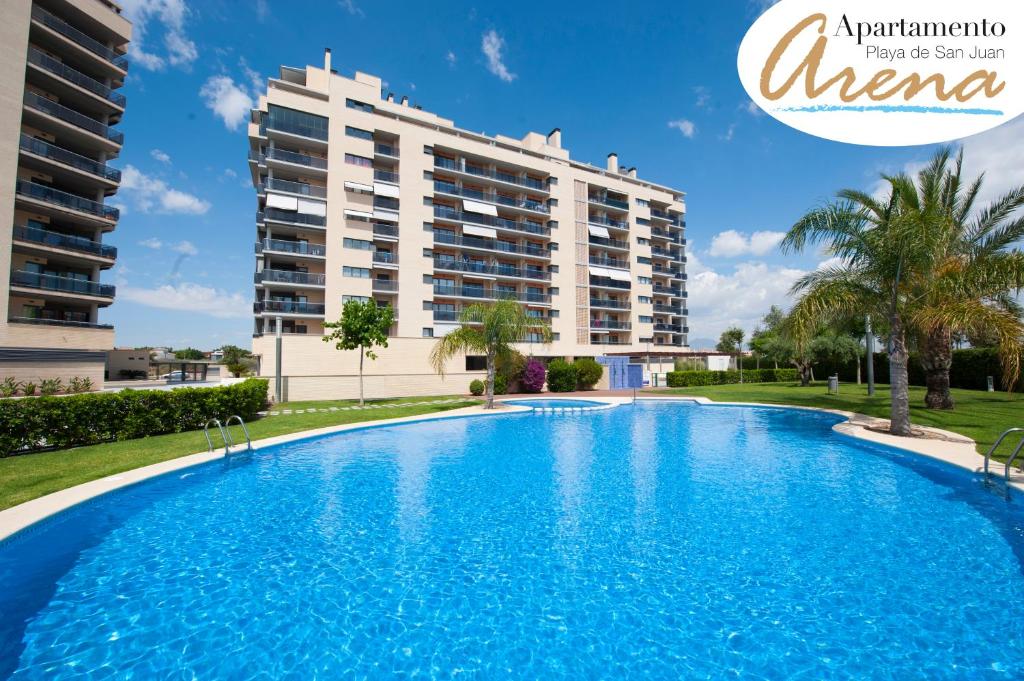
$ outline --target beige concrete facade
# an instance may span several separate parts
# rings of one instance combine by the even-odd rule
[[[100,322],[100,309],[113,303],[114,287],[100,283],[101,272],[113,266],[117,250],[103,242],[104,236],[115,228],[119,213],[104,202],[116,192],[121,175],[107,163],[119,154],[123,139],[115,127],[124,113],[125,99],[117,90],[123,85],[127,67],[125,53],[132,29],[116,3],[103,0],[7,0],[0,30],[0,165],[0,215],[6,216],[8,226],[0,229],[0,374],[27,380],[50,377],[87,376],[102,386],[105,350],[113,347],[113,328]]]
[[[685,202],[683,192],[637,178],[636,169],[621,167],[612,153],[603,169],[572,160],[557,128],[547,135],[530,133],[519,139],[460,130],[454,122],[383,93],[381,79],[360,73],[349,79],[332,72],[328,51],[323,67],[282,68],[279,78],[270,80],[249,125],[251,171],[258,198],[253,351],[261,357],[261,375],[274,375],[276,319],[283,325],[282,364],[291,399],[350,396],[359,357],[320,342],[324,321],[338,319],[344,301],[352,297],[390,304],[397,314],[390,347],[367,366],[367,388],[379,396],[465,391],[467,381],[480,374],[465,357],[451,362],[447,379],[433,376],[426,359],[437,338],[454,329],[462,306],[509,297],[520,300],[532,315],[549,322],[556,340],[549,346],[524,342],[522,352],[547,357],[597,356],[609,351],[686,350]]]

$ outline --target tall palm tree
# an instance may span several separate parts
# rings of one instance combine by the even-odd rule
[[[446,362],[456,355],[472,352],[485,354],[487,375],[485,408],[490,409],[494,407],[494,385],[496,360],[510,358],[515,352],[515,343],[523,342],[530,331],[540,332],[543,344],[550,343],[552,336],[546,320],[530,317],[521,304],[513,300],[502,300],[490,305],[474,304],[463,309],[459,318],[461,326],[438,340],[430,355],[431,364],[437,373],[443,376]]]

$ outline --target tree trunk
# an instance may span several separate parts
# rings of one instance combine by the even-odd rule
[[[363,372],[363,365],[365,353],[364,347],[360,346],[359,378],[359,405],[360,407],[364,406]]]
[[[861,386],[861,360],[859,352],[856,361],[857,361],[856,370],[856,384]]]
[[[889,364],[891,408],[890,420],[890,433],[899,436],[909,436],[911,432],[909,409],[908,374],[907,370],[909,355],[906,345],[902,320],[899,314],[890,315]]]
[[[798,370],[801,383],[800,382],[801,387],[805,387],[809,386],[812,378],[811,363],[807,361],[794,360],[792,362]]]
[[[925,372],[927,391],[925,398],[926,407],[930,409],[952,409],[956,406],[950,391],[950,370],[952,362],[952,333],[947,327],[939,327],[924,336],[921,351],[921,363]]]
[[[495,369],[495,358],[492,353],[488,353],[486,360],[487,378],[485,385],[485,394],[486,398],[485,409],[492,409],[494,406],[494,391]]]

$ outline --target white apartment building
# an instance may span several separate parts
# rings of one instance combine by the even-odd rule
[[[0,214],[6,222],[0,237],[0,376],[35,381],[45,378],[87,377],[102,386],[106,351],[114,347],[114,330],[100,320],[100,310],[113,302],[115,287],[100,283],[101,272],[115,264],[116,249],[102,241],[115,227],[120,214],[105,201],[116,192],[122,174],[107,164],[120,153],[124,135],[115,128],[125,110],[125,96],[119,92],[129,66],[125,55],[132,28],[116,3],[105,0],[4,0],[0,39],[0,160],[4,165],[0,175]]]
[[[535,334],[523,340],[522,352],[537,356],[570,358],[615,353],[687,349],[684,193],[638,178],[635,168],[620,167],[613,153],[603,169],[572,160],[557,128],[547,135],[530,132],[520,139],[474,133],[383,91],[381,79],[357,72],[352,79],[334,73],[327,49],[323,67],[283,68],[253,111],[249,128],[251,172],[258,196],[253,347],[264,375],[275,375],[277,323],[282,331],[281,362],[285,399],[351,397],[356,389],[358,352],[341,352],[322,340],[323,322],[337,320],[346,299],[371,299],[394,308],[396,319],[388,346],[366,367],[368,396],[462,392],[482,371],[481,357],[453,359],[443,380],[433,373],[427,359],[436,339],[457,326],[460,309],[466,305],[514,297],[534,316],[550,323],[555,342],[543,346]]]

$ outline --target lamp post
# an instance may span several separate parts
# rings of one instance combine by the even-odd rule
[[[275,357],[275,402],[280,405],[282,398],[282,318],[278,315],[275,319],[276,325],[276,331],[275,344],[276,348]]]

